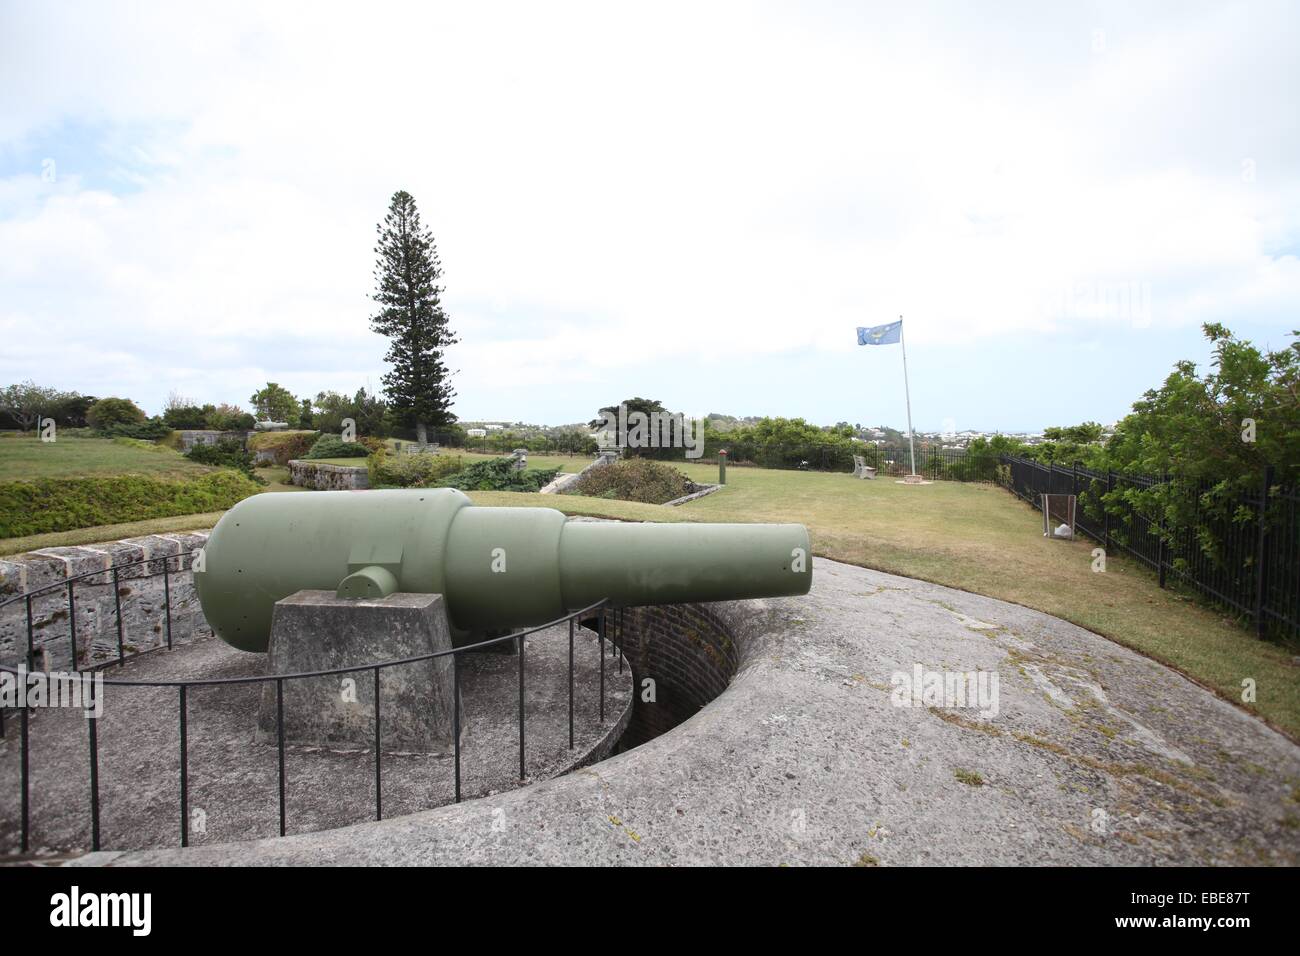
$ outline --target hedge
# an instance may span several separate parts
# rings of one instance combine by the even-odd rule
[[[0,538],[6,538],[222,510],[259,491],[259,486],[243,475],[233,471],[225,470],[186,478],[162,478],[140,475],[120,475],[107,477],[51,478],[0,483]]]

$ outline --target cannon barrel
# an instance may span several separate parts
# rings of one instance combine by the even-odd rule
[[[452,629],[458,638],[506,632],[510,628],[534,626],[607,598],[614,607],[799,595],[811,587],[811,556],[806,528],[793,524],[640,524],[568,521],[558,509],[474,506],[465,494],[451,488],[255,495],[239,503],[223,516],[211,533],[193,577],[204,614],[216,634],[232,646],[249,651],[267,650],[274,603],[302,589],[335,590],[340,597],[380,597],[396,591],[443,594]]]

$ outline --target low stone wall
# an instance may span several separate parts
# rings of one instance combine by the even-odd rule
[[[232,439],[237,440],[246,445],[250,433],[245,431],[222,431],[206,429],[202,430],[178,430],[180,450],[185,453],[198,444],[216,444],[223,439]]]
[[[696,490],[684,496],[663,503],[667,506],[678,506],[702,498],[719,490],[725,486],[718,484],[701,485],[693,482],[693,486]]]
[[[69,615],[68,587],[60,587],[32,599],[32,651],[36,668],[64,670],[71,668],[74,623],[78,666],[86,666],[118,656],[117,605],[121,605],[123,649],[127,655],[167,644],[166,590],[170,589],[171,633],[173,644],[211,634],[200,609],[190,573],[192,556],[177,557],[205,545],[207,532],[181,532],[172,534],[146,536],[97,545],[45,549],[0,559],[0,602],[87,572],[104,571],[72,583],[74,618]],[[28,650],[26,602],[19,600],[0,609],[0,662],[10,667],[26,662]],[[115,600],[113,575],[105,570],[113,565],[138,561],[148,562],[119,571]],[[168,582],[164,583],[162,559],[167,558]]]
[[[364,464],[357,466],[346,466],[316,462],[308,460],[292,460],[288,463],[291,484],[318,490],[360,490],[369,488],[368,467]]]

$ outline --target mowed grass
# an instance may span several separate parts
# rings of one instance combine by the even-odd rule
[[[33,436],[6,436],[0,439],[0,481],[9,481],[119,474],[137,474],[165,477],[201,474],[215,469],[188,460],[176,450],[162,446],[143,447],[107,439],[72,436],[59,437],[56,441],[46,443]]]
[[[4,539],[0,539],[0,557],[13,555],[45,548],[74,546],[100,543],[154,534],[163,534],[183,531],[208,529],[214,526],[224,513],[219,511],[152,519],[111,525],[102,525],[80,529]]]

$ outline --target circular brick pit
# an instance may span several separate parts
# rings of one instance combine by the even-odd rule
[[[727,624],[707,603],[630,608],[623,611],[623,650],[631,665],[634,681],[633,715],[617,747],[619,752],[635,747],[678,726],[724,692],[739,667],[739,650]],[[653,701],[645,699],[653,689]]]

